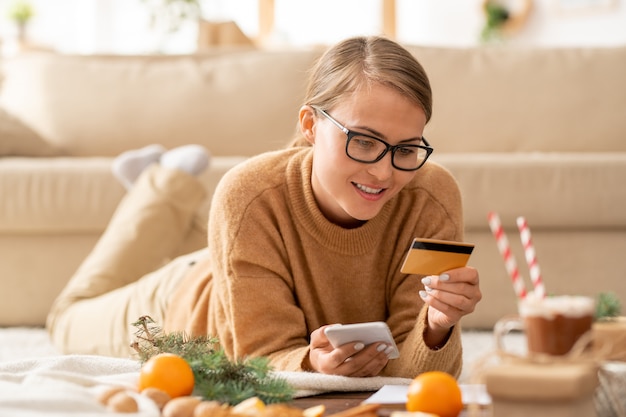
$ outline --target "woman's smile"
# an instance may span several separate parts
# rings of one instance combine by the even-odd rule
[[[360,194],[365,198],[369,200],[379,200],[383,195],[386,189],[384,188],[374,188],[360,183],[352,182],[352,183]]]
[[[380,194],[383,190],[384,192],[384,188],[375,188],[369,187],[365,185],[357,183],[352,183],[359,189],[369,194]]]

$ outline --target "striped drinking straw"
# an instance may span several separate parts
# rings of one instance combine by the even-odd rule
[[[522,299],[526,297],[526,290],[523,279],[520,275],[515,258],[511,251],[509,242],[504,231],[498,214],[494,212],[488,212],[488,220],[492,233],[495,237],[498,249],[504,260],[506,269],[512,281],[513,287],[518,299]]]
[[[534,289],[534,295],[538,298],[543,298],[545,295],[545,287],[541,275],[540,268],[537,261],[535,249],[532,240],[529,226],[525,218],[521,216],[517,218],[517,224],[520,234],[520,238],[522,243],[527,264],[530,272],[530,276]]]

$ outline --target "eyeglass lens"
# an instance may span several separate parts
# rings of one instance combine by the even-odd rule
[[[349,156],[354,159],[363,162],[374,162],[382,158],[389,148],[388,145],[381,141],[371,137],[356,135],[351,135],[346,146],[346,150]],[[390,150],[392,153],[392,159],[393,165],[401,169],[413,170],[421,165],[428,155],[427,150],[415,145],[401,145]]]

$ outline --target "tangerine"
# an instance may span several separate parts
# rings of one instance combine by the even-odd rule
[[[165,392],[172,398],[190,395],[193,391],[195,380],[192,368],[185,359],[178,355],[170,353],[160,353],[152,357],[142,365],[139,376],[138,389],[140,392],[149,387],[159,389]]]
[[[439,371],[429,371],[421,374],[414,378],[411,382],[408,389],[406,407],[407,411],[415,412],[417,411],[436,414],[440,417],[457,417],[463,409],[462,395],[461,390],[455,378],[447,373]]]

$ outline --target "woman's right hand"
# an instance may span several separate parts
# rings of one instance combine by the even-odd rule
[[[311,333],[309,360],[311,368],[316,372],[354,377],[370,377],[378,375],[386,365],[389,360],[385,352],[387,346],[383,343],[374,343],[366,347],[360,342],[348,343],[334,349],[324,332],[324,325]]]

